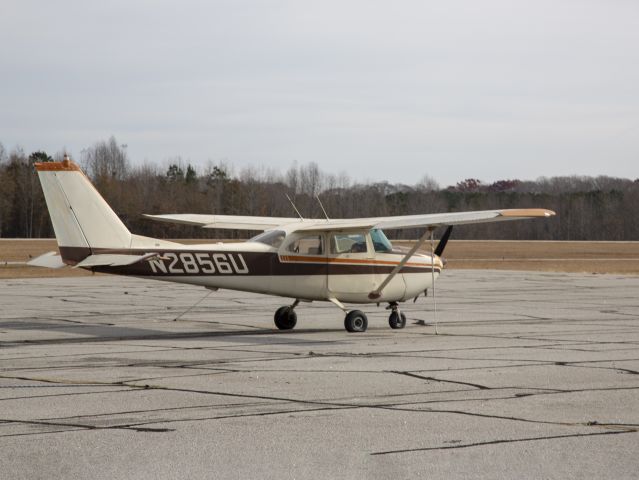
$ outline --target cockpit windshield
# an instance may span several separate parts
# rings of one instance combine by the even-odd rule
[[[391,243],[385,235],[381,229],[372,229],[370,233],[371,233],[371,238],[374,246],[375,252],[385,253],[386,252],[391,252],[393,248]]]
[[[279,248],[281,245],[286,235],[284,231],[278,230],[269,230],[271,231],[266,231],[248,240],[251,242],[257,242],[262,243],[275,248]]]

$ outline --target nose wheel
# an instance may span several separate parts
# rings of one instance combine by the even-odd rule
[[[390,308],[392,310],[389,319],[389,324],[392,329],[403,329],[406,324],[406,317],[404,313],[400,311],[398,304],[395,301],[386,308]]]

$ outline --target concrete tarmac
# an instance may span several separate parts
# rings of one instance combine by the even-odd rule
[[[627,276],[448,270],[437,283],[437,331],[431,298],[403,305],[409,320],[405,330],[390,330],[385,308],[365,305],[370,330],[360,335],[343,331],[343,314],[331,304],[300,304],[296,330],[277,332],[271,318],[284,299],[227,291],[210,293],[202,288],[118,277],[0,280],[0,477],[9,479],[92,478],[215,478],[219,479],[394,478],[638,478],[639,470],[639,277]]]

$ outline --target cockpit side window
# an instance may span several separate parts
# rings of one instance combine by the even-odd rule
[[[322,255],[324,251],[323,244],[323,239],[322,235],[309,235],[297,239],[287,246],[286,249],[289,252],[304,255]]]
[[[333,234],[331,237],[331,254],[356,253],[366,253],[367,251],[366,237],[365,233],[361,233],[345,233]]]

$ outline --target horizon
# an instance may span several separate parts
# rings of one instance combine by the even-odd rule
[[[339,172],[334,172],[323,169],[316,161],[305,162],[293,161],[289,166],[245,165],[239,166],[226,159],[215,161],[210,160],[198,164],[180,156],[166,157],[159,161],[146,159],[142,161],[131,159],[128,153],[128,145],[118,143],[118,147],[124,148],[129,167],[134,169],[149,166],[167,170],[173,164],[185,169],[189,166],[193,168],[198,176],[204,175],[207,169],[211,169],[215,166],[225,168],[230,177],[240,179],[244,173],[254,173],[273,176],[285,177],[287,172],[294,167],[304,167],[314,164],[318,166],[320,173],[327,175],[332,175],[338,178],[345,176],[351,186],[361,185],[384,184],[395,186],[417,187],[426,179],[435,181],[439,190],[453,188],[468,180],[479,180],[481,187],[488,187],[502,181],[533,182],[564,178],[572,178],[581,180],[603,178],[609,178],[615,180],[624,180],[632,182],[639,182],[639,178],[610,175],[604,173],[591,175],[587,174],[573,173],[562,175],[540,175],[534,178],[496,178],[490,179],[471,177],[466,176],[450,183],[444,183],[426,173],[421,174],[413,183],[367,177],[363,179],[354,178],[343,171]],[[95,141],[91,146],[82,148],[79,155],[75,155],[68,149],[64,147],[52,152],[41,149],[32,150],[26,149],[21,145],[16,145],[9,149],[0,139],[0,147],[4,147],[5,159],[8,159],[9,155],[21,152],[27,158],[32,154],[41,152],[45,153],[58,162],[66,153],[71,160],[84,168],[83,153],[104,140]]]
[[[384,179],[369,178],[357,179],[343,172],[333,172],[323,169],[320,165],[313,161],[305,163],[294,161],[289,166],[273,167],[262,165],[243,165],[239,166],[228,160],[224,160],[195,163],[187,159],[177,156],[164,158],[160,162],[146,159],[141,162],[137,162],[128,156],[128,145],[118,143],[119,148],[124,147],[127,157],[128,166],[134,169],[149,166],[167,170],[172,164],[184,169],[190,166],[195,170],[198,176],[204,175],[207,170],[215,166],[225,168],[228,174],[232,177],[240,179],[244,173],[251,173],[285,177],[287,172],[294,167],[304,167],[314,164],[318,166],[320,173],[337,177],[345,175],[351,187],[358,185],[385,184],[396,186],[418,187],[424,180],[425,176],[436,182],[438,189],[442,190],[455,187],[468,180],[479,180],[481,187],[488,187],[500,181],[539,182],[546,179],[571,178],[583,180],[601,178],[638,182],[639,177],[635,178],[602,174],[589,175],[576,173],[561,175],[540,175],[535,178],[498,178],[490,179],[471,177],[464,177],[450,183],[444,183],[425,173],[412,183],[399,181],[395,182]],[[55,152],[46,151],[42,149],[29,151],[21,145],[16,145],[10,149],[0,140],[0,147],[4,147],[5,157],[22,152],[26,158],[35,153],[45,153],[56,161],[67,154],[72,161],[83,167],[84,160],[81,158],[83,153],[97,144],[106,140],[95,141],[91,146],[83,148],[79,155],[75,155],[69,149],[63,148],[59,149]]]

